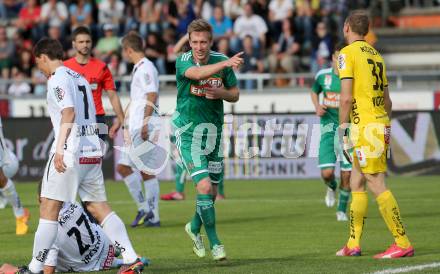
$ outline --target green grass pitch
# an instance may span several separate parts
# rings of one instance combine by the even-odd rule
[[[145,273],[354,273],[369,273],[381,270],[432,263],[440,261],[440,177],[391,177],[387,181],[400,206],[405,226],[416,251],[415,257],[392,260],[377,261],[372,258],[373,255],[384,250],[392,242],[392,238],[379,214],[375,200],[370,195],[368,214],[362,242],[363,256],[356,258],[337,258],[334,254],[346,241],[348,234],[348,222],[336,222],[334,208],[326,208],[323,201],[325,189],[320,180],[289,180],[227,181],[225,185],[227,199],[216,203],[218,233],[226,248],[228,260],[222,263],[213,262],[210,255],[203,259],[198,259],[192,253],[192,245],[184,231],[184,225],[194,213],[194,188],[187,182],[187,200],[180,202],[160,202],[162,228],[127,228],[134,246],[137,252],[151,259],[152,265],[146,269]],[[23,204],[31,210],[30,233],[22,237],[15,236],[15,221],[10,207],[0,211],[0,263],[8,262],[20,265],[28,263],[31,257],[34,233],[38,220],[37,213],[36,184],[16,184]],[[107,182],[107,191],[110,204],[127,225],[135,215],[135,207],[123,183]],[[160,191],[164,194],[174,188],[174,183],[162,182]],[[440,273],[440,268],[435,269],[424,269],[425,273]],[[114,269],[104,273],[115,273]]]

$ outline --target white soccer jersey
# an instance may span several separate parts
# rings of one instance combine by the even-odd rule
[[[44,265],[51,266],[55,266],[58,272],[80,272],[97,271],[110,268],[114,258],[114,250],[110,241],[100,226],[91,222],[81,205],[74,203],[65,203],[59,214],[58,224],[58,232],[56,242],[49,252]]]
[[[73,155],[87,157],[98,157],[102,155],[98,134],[98,128],[96,123],[95,108],[91,91],[89,84],[81,75],[64,66],[59,66],[49,79],[47,84],[48,86],[47,96],[48,110],[55,133],[55,139],[51,149],[51,153],[55,152],[60,132],[60,127],[62,114],[62,110],[66,108],[73,107],[75,112],[74,126],[66,142],[64,149]]]
[[[131,134],[141,129],[143,125],[144,112],[147,102],[146,100],[147,94],[153,92],[158,93],[159,89],[159,85],[158,72],[153,63],[146,58],[142,58],[133,68],[131,85],[130,86],[130,103],[128,123],[129,130]],[[158,110],[159,101],[157,100],[155,107],[155,111],[153,111],[152,118],[147,122],[150,124],[157,124],[159,115]]]

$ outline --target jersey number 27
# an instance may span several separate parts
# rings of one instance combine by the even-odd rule
[[[81,233],[79,229],[77,228],[83,224],[83,222],[89,234],[90,239],[92,244],[94,243],[95,239],[95,237],[86,216],[82,213],[81,215],[76,222],[76,223],[78,227],[72,227],[67,233],[67,234],[70,238],[73,234],[75,236],[78,246],[80,255],[83,255],[90,247],[89,243],[84,245],[84,244],[81,237]]]

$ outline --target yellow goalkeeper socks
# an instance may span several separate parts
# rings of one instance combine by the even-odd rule
[[[376,200],[379,206],[380,212],[388,228],[392,234],[394,238],[397,245],[402,248],[407,248],[411,245],[405,231],[400,214],[400,211],[397,202],[394,197],[391,191],[387,190],[379,195]]]
[[[361,239],[364,223],[364,219],[366,218],[368,203],[368,199],[367,192],[352,192],[352,201],[350,207],[350,236],[347,245],[347,247],[351,249],[360,246],[360,237]]]

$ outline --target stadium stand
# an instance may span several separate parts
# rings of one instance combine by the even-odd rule
[[[107,63],[115,77],[120,90],[126,90],[124,80],[131,67],[122,59],[118,39],[130,30],[138,30],[148,46],[146,54],[156,65],[163,81],[162,86],[172,90],[175,58],[171,48],[185,32],[186,27],[193,18],[203,17],[214,24],[216,48],[230,54],[243,50],[244,39],[250,39],[247,47],[248,57],[239,77],[243,88],[261,90],[266,89],[301,89],[310,85],[314,72],[329,65],[331,48],[342,38],[341,29],[346,14],[351,10],[361,8],[369,10],[374,22],[368,39],[384,54],[389,71],[399,71],[429,70],[429,73],[415,73],[415,78],[433,74],[432,78],[436,77],[433,69],[438,68],[440,32],[440,1],[436,0],[341,0],[337,1],[323,0],[239,0],[224,1],[208,0],[174,0],[162,1],[152,0],[144,1],[98,0],[54,1],[27,0],[23,1],[1,1],[0,6],[0,95],[7,95],[11,98],[33,94],[41,97],[44,93],[44,78],[34,67],[31,53],[32,45],[41,37],[46,35],[60,40],[64,46],[66,58],[72,56],[70,34],[73,28],[79,25],[87,25],[92,31],[95,43],[94,54]],[[246,26],[246,22],[256,21],[260,26],[261,33]],[[409,78],[408,73],[402,73]]]

